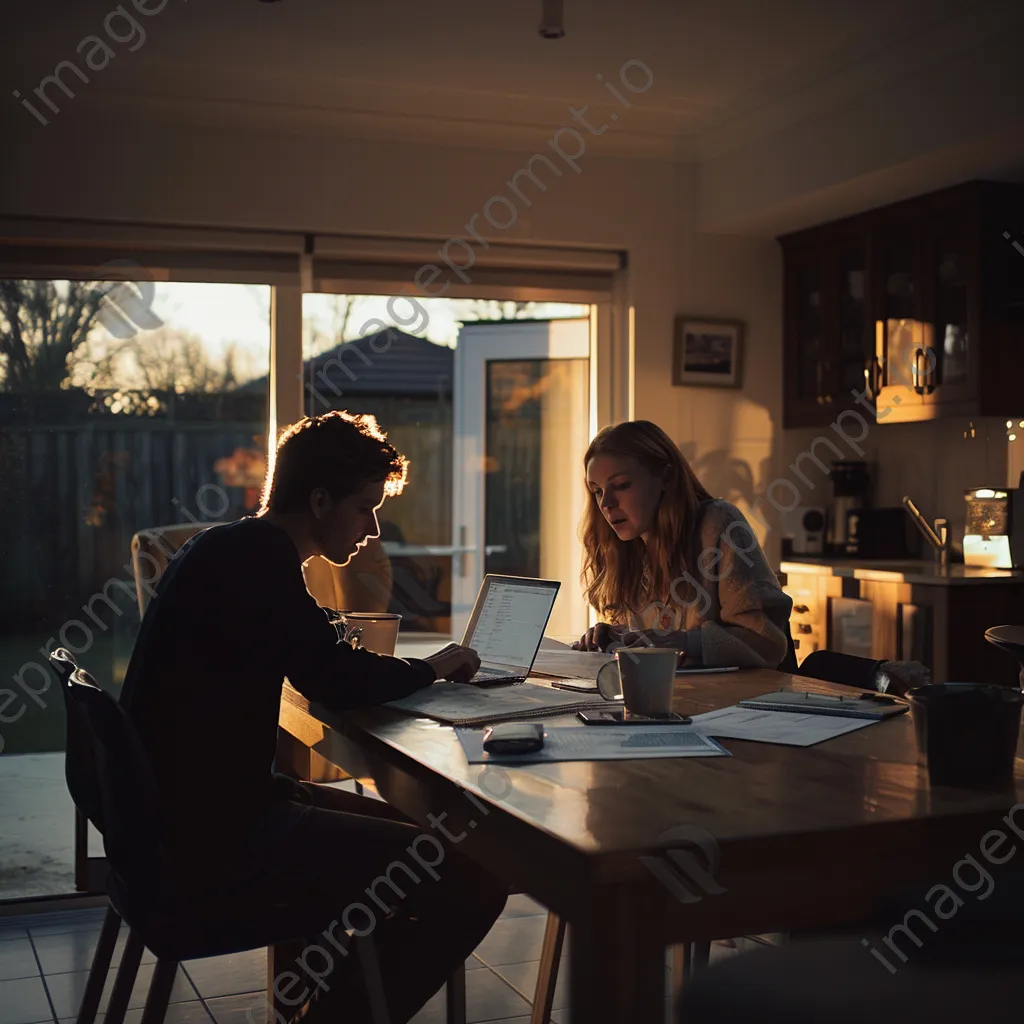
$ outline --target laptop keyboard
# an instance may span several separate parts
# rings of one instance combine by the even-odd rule
[[[524,676],[493,670],[480,669],[472,678],[471,682],[482,681],[500,681],[504,680],[513,681],[520,681],[525,678]]]

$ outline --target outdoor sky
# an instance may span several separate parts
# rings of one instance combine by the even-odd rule
[[[177,282],[159,282],[154,285],[152,310],[167,326],[190,331],[202,338],[213,354],[221,354],[232,341],[250,355],[249,365],[258,373],[266,373],[269,365],[269,328],[270,287],[262,285],[216,284]],[[466,301],[440,298],[395,299],[392,307],[397,317],[407,322],[401,328],[440,344],[455,346],[461,319],[469,319]],[[349,339],[359,337],[364,324],[376,319],[392,324],[397,321],[389,313],[387,296],[358,296],[349,323]],[[308,328],[329,334],[335,321],[334,302],[336,296],[324,294],[306,294],[303,299],[303,314]],[[539,302],[530,316],[537,319],[586,315],[587,306]],[[427,316],[418,311],[413,302],[418,303]]]

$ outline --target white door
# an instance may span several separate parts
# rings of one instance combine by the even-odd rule
[[[546,632],[552,636],[580,635],[588,626],[588,610],[580,591],[581,548],[577,534],[586,499],[581,461],[592,432],[590,409],[591,377],[591,321],[586,319],[482,323],[462,327],[455,352],[453,505],[452,634],[457,641],[462,638],[478,589],[486,572],[561,580],[562,585]]]

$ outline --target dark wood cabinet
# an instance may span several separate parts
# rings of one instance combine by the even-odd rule
[[[785,267],[784,368],[784,423],[786,427],[830,425],[844,408],[876,406],[886,423],[961,415],[1019,416],[1024,410],[1024,257],[1013,242],[1024,248],[1024,185],[974,182],[782,237]]]

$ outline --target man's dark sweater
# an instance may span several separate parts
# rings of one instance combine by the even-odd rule
[[[306,589],[296,546],[284,530],[262,519],[250,518],[201,532],[180,551],[162,575],[141,626],[122,690],[122,704],[138,729],[153,764],[179,854],[214,843],[231,845],[281,791],[272,774],[283,678],[305,696],[334,710],[353,709],[403,697],[435,681],[434,669],[424,661],[385,657],[338,642],[337,631]]]

